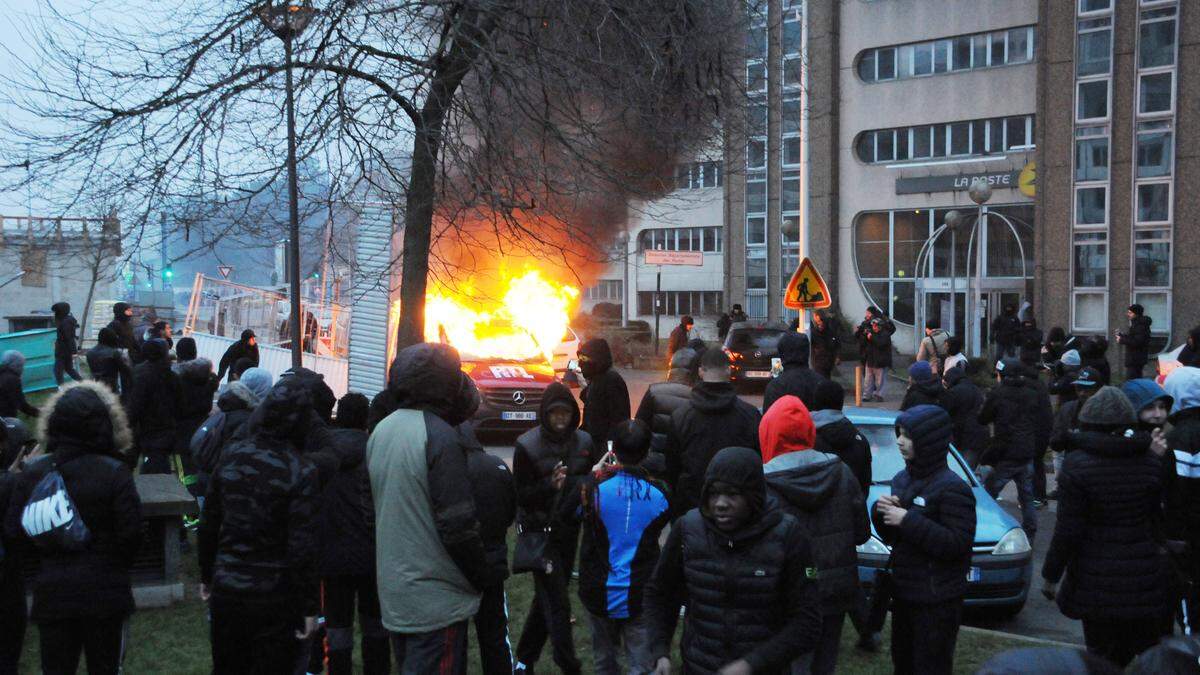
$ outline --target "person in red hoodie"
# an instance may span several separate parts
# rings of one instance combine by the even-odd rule
[[[830,674],[835,671],[842,627],[847,613],[855,608],[858,600],[858,579],[856,546],[866,542],[870,535],[870,523],[864,495],[853,472],[838,456],[814,450],[816,429],[808,409],[798,397],[788,395],[781,398],[766,412],[759,428],[760,446],[770,501],[801,522],[809,533],[819,575],[817,579],[822,615],[821,633],[816,650],[800,658],[798,665],[815,675]]]

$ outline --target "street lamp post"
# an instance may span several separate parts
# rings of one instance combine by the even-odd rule
[[[264,25],[283,42],[285,53],[288,193],[289,209],[288,275],[289,279],[291,358],[293,367],[300,367],[302,363],[302,336],[300,282],[300,260],[296,158],[296,142],[292,62],[293,40],[300,35],[317,12],[307,0],[276,5],[269,0],[257,15]]]
[[[975,228],[978,233],[975,253],[976,257],[975,274],[975,294],[982,297],[982,265],[984,258],[982,251],[982,247],[985,240],[983,229],[985,222],[984,206],[992,196],[992,188],[986,180],[975,180],[971,185],[968,192],[970,198],[978,207]],[[968,307],[968,317],[977,327],[975,331],[968,331],[968,337],[973,339],[976,331],[982,335],[982,329],[978,327],[978,321],[983,318],[979,314],[978,306],[971,308],[978,303],[971,303]],[[970,277],[968,275],[968,301],[976,300],[971,291]],[[982,341],[973,347],[982,355]],[[968,260],[968,270],[970,264]]]

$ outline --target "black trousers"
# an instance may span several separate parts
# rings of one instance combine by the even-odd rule
[[[813,675],[831,675],[835,672],[842,631],[846,616],[845,612],[840,614],[822,616],[822,624],[820,637],[816,648],[812,654],[809,672]]]
[[[1171,633],[1171,624],[1167,618],[1156,620],[1152,619],[1130,620],[1082,620],[1086,647],[1089,652],[1115,663],[1123,668],[1142,652],[1156,645],[1161,638]]]
[[[962,600],[958,599],[932,605],[916,605],[897,599],[894,603],[892,613],[892,629],[891,652],[895,675],[950,675],[953,671],[953,657],[962,614]]]
[[[81,654],[85,656],[88,675],[115,675],[120,672],[126,641],[126,615],[98,618],[92,617],[39,622],[38,626],[43,675],[72,675],[76,673]]]
[[[295,638],[295,631],[300,628],[300,618],[278,608],[253,608],[226,606],[214,601],[211,605],[211,644],[214,675],[291,675],[299,657],[302,643]]]
[[[329,675],[348,675],[353,672],[352,661],[356,610],[362,632],[361,649],[364,675],[386,675],[390,670],[389,633],[383,627],[380,619],[381,613],[375,575],[363,575],[327,577],[323,583],[323,594],[326,637],[325,643]]]
[[[1045,501],[1047,497],[1047,489],[1045,460],[1048,448],[1049,447],[1043,446],[1038,451],[1034,459],[1033,484],[1033,488],[1034,498],[1039,501]]]
[[[483,673],[512,673],[514,665],[509,633],[507,601],[503,583],[492,588],[486,589],[482,594],[479,610],[474,618],[474,622],[480,654],[480,661]]]
[[[425,633],[409,634],[391,633],[391,641],[396,661],[401,675],[465,675],[467,668],[467,621],[461,621],[445,628]]]
[[[65,379],[64,374],[69,376],[78,383],[84,379],[77,370],[73,356],[55,356],[53,368],[53,373],[56,383],[61,386]]]
[[[535,665],[548,637],[552,643],[554,662],[562,672],[571,674],[581,672],[581,663],[576,654],[570,620],[571,610],[568,592],[568,580],[573,567],[578,531],[573,536],[560,538],[555,544],[554,563],[553,571],[549,574],[533,573],[535,592],[516,652],[516,660],[530,669]]]
[[[3,628],[0,632],[0,675],[17,675],[27,624],[27,608],[23,585],[6,580],[0,587],[0,624]],[[0,570],[0,574],[20,574],[19,570],[14,571],[10,568]]]

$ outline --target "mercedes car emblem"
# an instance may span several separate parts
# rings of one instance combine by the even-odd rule
[[[524,405],[526,400],[524,392],[520,391],[515,391],[512,395],[513,402],[517,405]]]

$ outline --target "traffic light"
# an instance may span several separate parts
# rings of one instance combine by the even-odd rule
[[[173,268],[170,266],[168,266],[163,269],[162,274],[163,281],[167,283],[171,282],[173,278]]]

